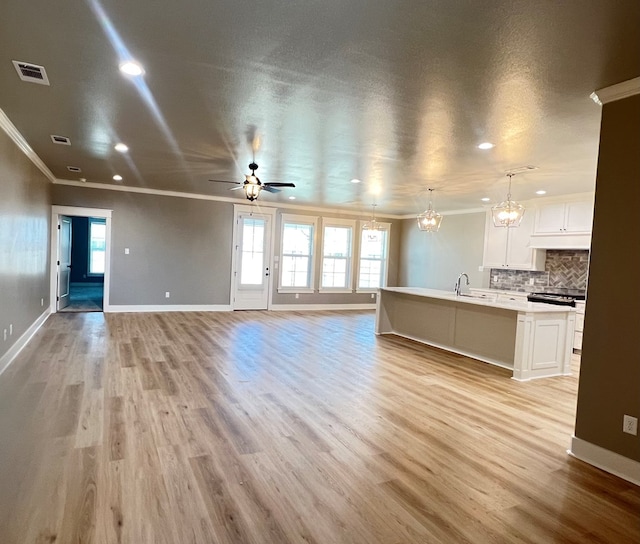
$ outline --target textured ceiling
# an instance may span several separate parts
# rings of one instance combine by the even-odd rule
[[[262,181],[292,181],[298,187],[260,196],[260,200],[288,202],[288,195],[296,195],[296,204],[366,209],[375,201],[385,213],[417,213],[427,207],[426,187],[433,187],[436,207],[442,211],[479,207],[481,196],[501,201],[506,192],[506,170],[532,164],[539,169],[514,177],[513,196],[523,201],[535,197],[534,190],[544,189],[551,195],[591,191],[594,186],[601,109],[588,98],[593,90],[640,76],[640,0],[466,0],[308,0],[228,1],[4,0],[0,7],[0,106],[57,178],[111,184],[114,173],[123,175],[123,185],[242,198],[242,191],[229,192],[229,185],[208,182],[208,178],[242,180],[254,152]],[[12,59],[45,66],[51,83],[50,87],[19,81]],[[136,81],[122,76],[117,66],[128,54],[143,64],[147,74]],[[72,147],[53,145],[50,134],[69,136]],[[119,140],[131,147],[125,156],[112,149]],[[475,146],[482,141],[494,142],[496,148],[483,152]],[[69,165],[82,168],[80,175],[67,171]],[[348,182],[354,177],[364,180],[359,186]]]

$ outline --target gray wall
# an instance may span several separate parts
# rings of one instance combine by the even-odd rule
[[[404,286],[422,287],[447,290],[452,290],[456,279],[461,272],[465,272],[469,275],[471,287],[487,287],[489,282],[488,271],[480,272],[478,268],[483,263],[485,212],[450,215],[444,216],[439,233],[430,233],[420,231],[417,227],[415,219],[402,220],[400,251],[400,262],[399,285]]]
[[[622,433],[623,414],[640,417],[640,343],[639,338],[640,284],[637,279],[640,268],[640,231],[637,211],[640,207],[640,95],[606,104],[603,109],[596,187],[595,206],[579,387],[575,436],[579,438],[640,462],[640,437]]]
[[[49,297],[49,255],[51,184],[4,132],[0,129],[0,357],[6,353],[15,342],[36,320],[44,311],[41,301],[48,307]],[[13,334],[4,341],[3,329],[8,329],[13,324]]]
[[[230,291],[233,205],[229,203],[67,186],[55,185],[53,189],[53,204],[60,205],[112,209],[112,236],[110,298],[110,305],[229,305]],[[165,291],[171,292],[170,299],[165,298]],[[125,256],[124,249],[129,248],[130,254]]]
[[[272,300],[274,304],[369,304],[375,302],[370,293],[321,293],[317,291],[320,283],[322,259],[317,257],[316,261],[314,293],[300,293],[297,300],[294,293],[277,293],[278,279],[274,283],[274,290]],[[379,221],[391,223],[388,260],[387,285],[392,286],[397,286],[400,263],[400,242],[402,225],[400,220],[390,220],[380,216]],[[274,255],[280,255],[280,238],[282,215],[289,214],[344,219],[369,220],[371,215],[358,215],[339,213],[322,213],[293,209],[282,209],[277,211],[276,224],[276,234],[274,248]],[[360,238],[356,235],[354,251],[354,255],[358,255]],[[316,251],[319,256],[321,248],[317,247]]]

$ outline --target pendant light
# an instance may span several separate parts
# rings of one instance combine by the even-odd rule
[[[493,207],[492,208],[492,214],[493,222],[495,227],[503,227],[510,228],[519,226],[522,220],[525,210],[524,206],[512,200],[511,199],[511,185],[512,177],[516,174],[508,173],[509,181],[507,199]]]
[[[432,206],[432,195],[433,189],[429,188],[429,198],[428,209],[424,212],[418,215],[417,216],[417,222],[419,230],[429,232],[436,232],[439,230],[442,220],[442,215],[434,210]]]
[[[368,235],[370,239],[374,239],[377,235],[377,231],[381,230],[381,228],[375,217],[375,212],[376,204],[372,204],[372,215],[370,220],[365,222],[362,227],[363,231],[368,231]]]

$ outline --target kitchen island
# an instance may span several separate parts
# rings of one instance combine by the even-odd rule
[[[381,289],[377,298],[376,335],[393,334],[512,370],[514,379],[519,380],[571,374],[571,360],[575,323],[575,311],[573,307],[557,306],[541,303],[513,301],[499,302],[483,296],[457,295],[451,292],[422,288],[390,287]]]

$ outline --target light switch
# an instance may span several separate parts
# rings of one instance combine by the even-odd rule
[[[129,248],[125,248],[124,252],[127,256],[130,252]]]

